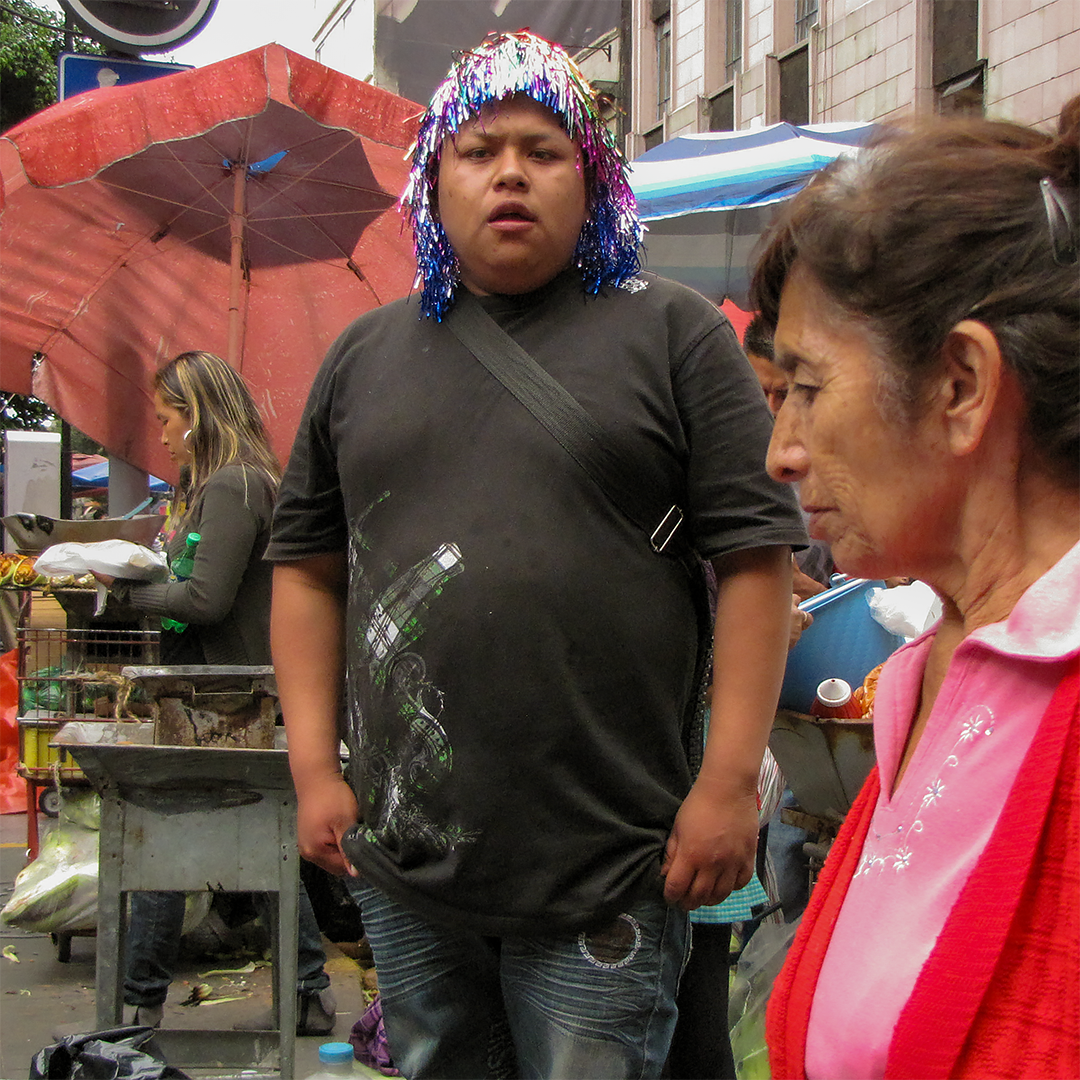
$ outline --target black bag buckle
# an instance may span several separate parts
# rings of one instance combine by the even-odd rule
[[[650,544],[655,552],[662,553],[666,548],[683,522],[683,515],[681,509],[674,504],[666,513],[663,518],[650,537]]]

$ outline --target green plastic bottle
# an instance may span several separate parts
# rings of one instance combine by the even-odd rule
[[[170,569],[170,580],[181,581],[190,578],[194,565],[196,549],[201,538],[200,534],[192,532],[187,535],[184,550],[173,562]],[[187,624],[163,617],[161,621],[162,628],[178,632],[182,632],[187,628]]]

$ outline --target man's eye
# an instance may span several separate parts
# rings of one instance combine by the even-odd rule
[[[795,394],[808,401],[812,401],[821,388],[819,386],[796,382],[791,385],[790,392]]]

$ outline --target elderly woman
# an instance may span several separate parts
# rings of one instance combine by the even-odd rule
[[[907,574],[932,584],[944,603],[940,622],[889,659],[878,683],[874,715],[877,762],[831,853],[769,1004],[768,1039],[774,1078],[1080,1077],[1078,698],[1080,639],[1080,478],[1077,223],[1080,99],[1063,109],[1056,138],[1002,122],[925,120],[887,129],[860,158],[833,166],[798,196],[771,236],[755,277],[756,304],[775,328],[775,353],[789,380],[768,453],[771,475],[798,485],[812,536],[828,542],[840,570],[871,579]]]

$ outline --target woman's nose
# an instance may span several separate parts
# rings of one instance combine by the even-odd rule
[[[766,463],[767,472],[775,480],[786,483],[796,482],[804,478],[809,466],[809,456],[804,443],[798,434],[792,408],[785,400],[777,412],[767,454]]]

